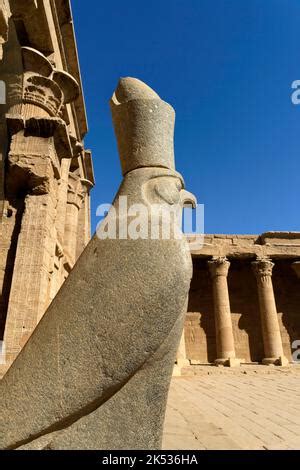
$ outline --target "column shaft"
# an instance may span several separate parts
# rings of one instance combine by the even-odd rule
[[[57,214],[56,225],[58,239],[62,245],[63,243],[65,226],[67,205],[68,193],[68,182],[70,165],[71,159],[63,158],[61,161],[61,178],[59,182],[58,193]]]
[[[51,194],[36,196],[27,196],[25,200],[25,208],[20,235],[19,235],[10,295],[4,337],[7,362],[11,364],[31,335],[39,321],[45,312],[50,300],[49,296],[50,274],[55,247],[55,209],[56,201]]]
[[[231,362],[229,361],[236,358],[233,332],[229,297],[227,279],[228,272],[230,264],[226,258],[217,258],[208,262],[209,267],[213,282],[213,291],[214,305],[215,319],[216,335],[217,355],[216,363],[221,364],[226,364]]]
[[[215,315],[217,342],[218,358],[222,359],[231,357],[235,357],[235,351],[233,334],[229,298],[228,291],[227,278],[223,276],[216,276],[214,279],[214,284],[213,289],[214,293]]]
[[[76,262],[78,255],[77,249],[78,239],[78,230],[79,212],[82,206],[83,201],[85,192],[83,189],[83,186],[80,177],[73,173],[69,173],[69,178],[66,213],[64,235],[64,247],[69,258],[72,264]]]
[[[77,235],[79,210],[78,206],[72,203],[68,203],[66,211],[65,229],[64,240],[64,247],[71,262],[74,264],[76,260]]]
[[[286,361],[283,354],[283,350],[277,311],[276,306],[272,281],[272,271],[274,264],[268,259],[262,259],[254,262],[252,264],[257,281],[261,320],[265,357],[262,363],[269,364],[281,364]]]

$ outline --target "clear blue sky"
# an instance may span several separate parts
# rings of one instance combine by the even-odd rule
[[[97,185],[92,194],[93,229],[96,223],[96,206],[104,202],[111,202],[121,180],[121,174],[108,103],[120,76],[133,76],[145,81],[176,109],[177,116],[175,138],[176,167],[185,177],[187,189],[196,194],[199,202],[205,204],[205,233],[259,233],[270,230],[300,230],[300,105],[296,106],[291,103],[291,83],[300,78],[300,0],[294,0],[91,0],[72,0],[72,5],[90,130],[85,140],[86,147],[92,148]]]

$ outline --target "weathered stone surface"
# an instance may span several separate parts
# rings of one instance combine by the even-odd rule
[[[112,98],[111,102],[111,106],[118,143],[119,152],[121,160],[123,175],[134,168],[155,166],[175,169],[174,158],[174,146],[173,142],[175,115],[173,108],[167,103],[161,100],[157,94],[150,88],[139,80],[128,77],[120,80],[119,86]]]
[[[82,139],[87,128],[84,104],[80,84],[80,76],[69,2],[37,2],[33,0],[0,0],[0,50],[3,45],[3,58],[0,62],[0,83],[4,82],[6,90],[6,105],[0,105],[0,276],[0,341],[4,340],[6,355],[0,366],[0,377],[5,373],[28,339],[90,239],[90,191],[94,184],[93,168],[91,154],[85,151]],[[72,198],[68,186],[73,177],[78,180],[82,188],[77,201],[78,218],[73,218],[71,231],[69,209]],[[20,43],[20,38],[26,37],[26,48]]]
[[[256,258],[267,258],[271,256],[274,266],[272,276],[273,289],[276,303],[278,326],[276,336],[279,329],[284,357],[290,362],[293,360],[294,343],[300,336],[300,323],[299,319],[300,299],[299,279],[297,275],[300,256],[300,232],[271,232],[260,235],[205,235],[203,239],[190,235],[188,238],[193,259],[194,271],[189,298],[189,304],[185,324],[185,335],[186,357],[192,364],[201,364],[214,363],[218,356],[217,349],[217,335],[214,317],[214,299],[213,294],[214,282],[210,275],[207,263],[212,257],[227,257],[230,261],[230,268],[228,272],[228,290],[230,301],[232,326],[236,356],[243,359],[248,363],[261,363],[266,356],[264,349],[264,345],[258,294],[258,287],[251,263]],[[275,362],[280,363],[279,355]],[[267,236],[268,244],[264,243]],[[277,354],[282,355],[280,349]]]
[[[256,235],[214,234],[196,235],[188,235],[188,240],[191,250],[193,256],[207,258],[210,256],[221,256],[229,258],[244,259],[259,257],[259,258],[268,257],[277,259],[300,258],[300,232],[268,232],[267,234]],[[278,238],[275,237],[278,233]]]
[[[0,384],[1,404],[1,448],[15,448],[56,431],[61,432],[50,437],[47,448],[160,448],[164,415],[170,378],[182,330],[192,272],[191,256],[185,238],[175,239],[173,234],[170,240],[132,239],[99,239],[96,234],[86,249],[30,339]],[[114,203],[117,209],[121,196],[127,196],[128,207],[141,202],[150,210],[159,202],[165,205],[180,201],[183,205],[186,198],[191,199],[191,195],[184,190],[181,176],[172,169],[156,167],[141,168],[134,158],[133,170],[126,174]],[[170,152],[169,147],[162,147],[159,153]],[[154,126],[159,129],[159,119]],[[170,125],[174,124],[172,113]],[[154,124],[148,121],[149,128]],[[123,88],[124,81],[118,85]]]
[[[257,260],[252,263],[253,268],[257,281],[260,309],[265,356],[263,360],[263,364],[278,364],[282,365],[286,362],[283,358],[283,350],[277,311],[272,281],[272,272],[274,265],[270,259],[263,258]]]
[[[91,154],[83,149],[82,138],[87,129],[83,95],[80,91],[80,76],[69,4],[67,0],[51,2],[31,0],[0,0],[0,57],[0,80],[5,79],[7,95],[7,106],[1,106],[0,126],[0,341],[4,334],[7,347],[7,363],[0,366],[0,377],[5,372],[25,344],[90,239],[90,211],[89,192],[94,183]],[[250,263],[256,258],[272,258],[274,265],[272,281],[278,314],[277,342],[282,342],[283,356],[274,359],[276,363],[285,365],[292,360],[292,343],[300,338],[300,291],[299,286],[300,268],[300,232],[267,232],[261,235],[205,235],[203,247],[200,241],[190,245],[194,266],[194,273],[184,331],[177,351],[175,373],[193,374],[193,367],[188,369],[189,364],[213,363],[218,357],[213,293],[214,279],[210,276],[207,261],[214,257],[227,257],[230,261],[227,286],[231,308],[230,317],[236,354],[249,362],[260,362],[265,358],[257,283]],[[129,140],[135,145],[137,158],[143,157],[148,164],[173,167],[173,152],[164,153],[162,163],[157,148],[164,137],[172,138],[172,119],[165,123],[165,135],[151,125],[154,104],[155,116],[171,116],[173,112],[148,86],[134,79],[126,79],[121,82],[111,104],[117,120],[116,127],[121,155],[130,154]],[[82,432],[93,431],[103,413],[107,416],[111,411],[102,407],[81,418],[63,431],[48,434],[26,445],[33,448],[80,446],[86,445]],[[142,119],[143,134],[149,141],[141,139],[131,119],[129,128],[122,127],[122,119],[129,109]],[[26,36],[27,47],[22,49],[18,41],[18,34]],[[105,445],[105,438],[102,432],[92,445]],[[228,365],[238,365],[240,361],[232,358],[227,361]],[[128,161],[123,160],[123,172],[128,172]],[[169,197],[162,183],[159,187],[165,197]],[[224,367],[218,367],[216,371],[223,373]],[[73,99],[72,107],[64,104]],[[135,165],[134,157],[129,164]]]
[[[217,343],[217,357],[215,361],[217,365],[230,365],[234,363],[233,359],[236,361],[235,349],[232,324],[227,279],[230,263],[226,258],[216,257],[209,261],[208,262],[209,269],[212,277],[213,283],[214,308],[215,314],[216,341]]]

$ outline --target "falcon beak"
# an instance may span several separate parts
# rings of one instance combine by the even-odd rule
[[[197,200],[195,196],[191,193],[185,190],[181,190],[180,193],[181,202],[183,207],[192,207],[194,210],[197,206]]]

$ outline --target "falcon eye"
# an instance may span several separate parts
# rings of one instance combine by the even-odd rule
[[[180,199],[180,196],[177,184],[178,183],[173,180],[168,179],[170,178],[160,178],[155,184],[154,189],[156,194],[159,198],[158,202],[162,202],[163,201],[170,205],[179,203]]]

